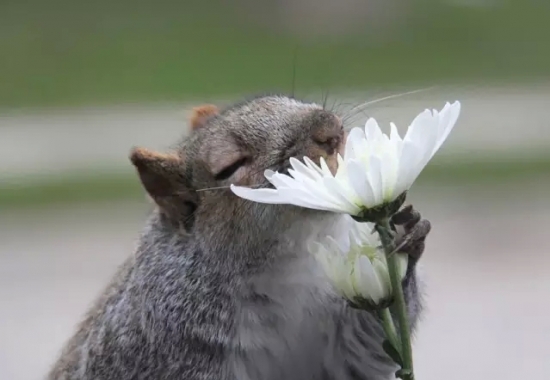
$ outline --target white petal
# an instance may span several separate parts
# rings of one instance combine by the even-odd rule
[[[457,101],[450,105],[447,102],[448,108],[444,111],[449,115],[441,124],[441,129],[439,132],[438,140],[434,150],[432,153],[432,157],[436,153],[447,138],[454,127],[456,123],[459,116],[461,109],[461,103]]]
[[[411,186],[428,162],[432,155],[433,150],[436,145],[438,136],[437,128],[438,118],[434,116],[428,109],[418,116],[410,127],[405,139],[400,162],[405,162],[403,155],[412,153],[409,149],[414,148],[414,156],[408,166],[406,175]],[[400,174],[401,176],[405,168],[400,168]]]
[[[273,184],[272,179],[272,178],[276,173],[275,171],[268,169],[264,171],[264,176],[269,182]]]
[[[372,156],[370,159],[370,166],[367,171],[368,182],[369,182],[372,188],[374,200],[374,205],[379,205],[383,203],[383,198],[384,192],[383,185],[381,169],[382,171],[382,164],[380,160],[377,156]]]
[[[254,189],[250,188],[231,185],[230,188],[234,194],[244,199],[260,203],[281,204],[285,204],[287,200],[280,196],[279,192],[274,189]]]
[[[437,141],[437,119],[433,117],[432,113],[428,110],[421,113],[415,118],[410,126],[404,139],[403,151],[406,145],[411,144],[418,148],[414,166],[410,165],[416,169],[424,164],[426,156],[430,155],[434,148]],[[418,170],[421,171],[422,167]]]
[[[371,185],[369,182],[366,171],[363,165],[359,161],[353,160],[348,163],[348,179],[351,186],[354,190],[357,195],[361,200],[366,207],[371,207],[375,205],[375,200],[373,190]]]
[[[362,295],[363,297],[372,299],[375,303],[379,302],[384,296],[384,292],[380,282],[369,259],[365,256],[361,256],[356,260],[354,272],[354,282],[357,287],[356,291]]]
[[[319,176],[315,179],[310,176],[299,171],[297,171],[293,169],[288,169],[289,174],[297,181],[307,188],[309,189],[313,189],[317,190],[319,186],[319,182],[322,177],[323,176]]]
[[[347,138],[348,141],[355,142],[365,139],[365,134],[363,129],[358,127],[353,127],[349,132]]]
[[[322,183],[325,187],[326,191],[330,193],[338,202],[338,203],[343,205],[349,210],[354,210],[353,214],[357,214],[360,210],[360,208],[352,198],[350,192],[345,189],[335,178],[331,177],[324,177]]]
[[[354,146],[355,158],[361,160],[367,160],[366,162],[368,163],[368,158],[370,153],[371,145],[370,147],[370,142],[364,137],[363,139],[354,141],[353,146]]]
[[[401,156],[402,149],[404,144],[403,141],[399,135],[396,125],[394,123],[390,123],[391,128],[390,137],[391,145],[391,149],[393,149],[393,153],[397,159]]]
[[[335,253],[341,255],[345,254],[346,252],[342,250],[338,242],[331,236],[327,236],[324,240],[324,243],[329,251],[333,253]]]
[[[327,180],[336,180],[332,177],[324,177],[319,181],[314,181],[310,179],[304,179],[303,184],[307,192],[311,193],[311,195],[316,197],[327,201],[331,203],[341,205],[346,207],[350,207],[350,202],[345,199],[342,194],[337,191],[331,187],[330,188],[323,186]]]
[[[402,141],[402,140],[399,134],[398,130],[396,126],[392,121],[390,124],[391,131],[390,129],[390,139],[396,141]]]
[[[405,136],[402,140],[407,140],[412,141],[420,145],[424,135],[425,129],[424,127],[428,121],[433,117],[430,111],[426,109],[415,117],[409,127]]]
[[[374,118],[369,118],[366,123],[365,128],[365,135],[367,140],[370,141],[374,141],[382,137],[382,132],[377,122]]]
[[[346,170],[346,162],[343,157],[339,154],[337,154],[337,171],[334,177],[340,180],[343,177]]]
[[[309,207],[323,210],[325,206],[326,208],[333,204],[324,194],[312,194],[310,190],[306,188],[303,189],[286,187],[282,187],[278,189],[278,191],[281,197],[288,200],[289,204],[305,207]]]
[[[420,148],[411,141],[404,141],[399,160],[399,166],[396,186],[395,189],[396,193],[400,194],[404,191],[408,190],[416,179],[417,177],[415,168],[418,167],[418,163],[421,159],[421,155],[419,152]]]
[[[337,213],[343,213],[348,212],[340,206],[326,199],[321,199],[312,195],[306,191],[301,191],[296,189],[282,188],[278,190],[280,194],[281,198],[285,200],[284,204],[289,204],[301,207],[325,211],[329,211]]]
[[[391,280],[389,274],[388,268],[386,263],[380,260],[375,259],[373,263],[373,267],[380,283],[382,288],[383,298],[388,297],[390,294],[392,289],[391,286]]]
[[[421,157],[421,159],[417,162],[415,167],[413,168],[414,178],[416,179],[432,157],[432,153],[434,148],[437,143],[437,133],[438,132],[434,131],[437,127],[433,125],[430,128],[430,133],[427,133],[424,142],[424,146],[420,148],[419,152]]]
[[[322,169],[309,158],[310,157],[305,156],[304,159],[304,161],[307,167],[315,171],[319,174],[321,175],[323,174]]]
[[[291,157],[289,161],[292,167],[295,171],[300,173],[312,179],[312,180],[316,180],[320,178],[320,174],[316,171],[311,169],[300,161],[295,158]]]
[[[420,147],[422,152],[424,156],[421,162],[426,162],[432,157],[432,153],[437,143],[438,139],[438,125],[439,119],[434,112],[434,116],[426,119],[424,125],[421,126],[423,132],[422,136],[419,140],[421,143]]]
[[[351,299],[355,298],[356,294],[355,290],[353,286],[352,277],[352,271],[353,267],[350,265],[348,261],[342,258],[337,258],[331,263],[334,267],[334,274],[335,272],[334,281],[336,286],[343,294],[346,298]]]
[[[406,254],[397,254],[398,256],[399,270],[400,278],[402,279],[405,277],[407,269],[408,263],[408,255]]]
[[[282,187],[286,187],[304,189],[304,185],[300,182],[285,174],[279,173],[265,173],[264,175],[268,180],[271,183],[278,189]]]
[[[398,173],[399,168],[398,159],[395,154],[392,150],[387,150],[389,151],[384,152],[384,155],[380,157],[381,167],[380,172],[382,183],[383,193],[383,197],[384,201],[391,201],[395,199],[399,194],[395,194],[395,189],[397,181]]]
[[[344,157],[346,160],[355,158],[361,152],[359,152],[361,141],[365,139],[365,135],[362,129],[356,127],[356,128],[351,129],[346,140],[346,143]]]
[[[291,177],[295,180],[301,183],[304,183],[308,181],[316,181],[309,176],[293,169],[288,169],[288,172]]]
[[[320,159],[321,170],[322,169],[324,175],[327,176],[332,176],[332,173],[325,160],[322,156]]]
[[[341,253],[344,255],[348,254],[352,248],[352,243],[353,245],[349,231],[344,231],[346,232],[337,235],[337,239],[335,239],[336,243],[337,243]]]

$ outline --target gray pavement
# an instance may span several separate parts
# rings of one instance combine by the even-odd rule
[[[15,112],[0,113],[0,181],[9,177],[46,176],[70,170],[90,169],[129,170],[127,155],[133,145],[142,145],[156,149],[166,149],[186,132],[187,105],[167,105],[82,109]],[[358,125],[364,123],[367,113],[384,122],[395,121],[399,127],[405,128],[415,115],[426,108],[441,108],[445,101],[460,100],[463,104],[463,113],[455,130],[437,158],[458,155],[467,156],[497,153],[510,155],[547,150],[550,143],[550,83],[536,86],[442,88],[374,104],[366,109],[366,113],[353,118]],[[355,104],[384,96],[389,93],[355,94],[335,95],[344,111]]]
[[[434,225],[424,260],[423,270],[427,281],[427,311],[414,346],[418,380],[489,380],[545,379],[550,370],[548,343],[550,339],[550,307],[546,302],[550,297],[550,256],[545,244],[550,218],[550,204],[546,199],[546,185],[518,184],[502,188],[440,188],[437,194],[422,188],[415,189],[409,198]],[[46,371],[86,310],[122,261],[132,250],[147,211],[147,204],[98,204],[28,211],[21,213],[0,214],[0,380],[23,380],[40,379]]]

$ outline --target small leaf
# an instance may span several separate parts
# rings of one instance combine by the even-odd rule
[[[414,380],[414,376],[413,372],[409,369],[399,369],[395,374],[396,378],[398,378],[404,380]]]
[[[384,350],[393,361],[400,366],[403,367],[403,362],[400,354],[398,350],[393,346],[389,340],[384,340],[383,345],[382,345]]]

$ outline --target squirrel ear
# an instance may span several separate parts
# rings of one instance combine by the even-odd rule
[[[130,160],[136,168],[143,186],[149,195],[159,207],[163,213],[176,223],[186,223],[192,219],[191,217],[196,207],[196,198],[186,182],[184,174],[183,162],[181,158],[175,155],[158,153],[144,148],[133,148],[130,154]],[[187,225],[184,227],[191,227]]]
[[[141,181],[145,189],[153,199],[155,199],[173,194],[181,166],[181,161],[178,156],[154,152],[144,148],[133,148],[130,154],[130,159],[137,170]]]
[[[206,104],[198,107],[193,108],[192,113],[190,118],[190,122],[192,130],[194,130],[203,126],[208,118],[214,115],[218,114],[219,110],[215,105]]]

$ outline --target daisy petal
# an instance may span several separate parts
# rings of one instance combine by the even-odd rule
[[[390,134],[390,140],[395,141],[402,141],[402,140],[399,134],[398,130],[396,126],[392,121],[390,124],[391,131]]]
[[[372,264],[378,280],[382,289],[383,296],[389,295],[391,291],[391,281],[388,270],[387,263],[377,259],[375,259]]]
[[[310,157],[305,156],[304,159],[306,166],[312,170],[316,171],[318,174],[322,175],[323,173],[322,169],[309,158]]]
[[[372,156],[370,160],[370,166],[367,171],[368,182],[369,182],[372,188],[374,200],[374,204],[377,205],[382,204],[384,200],[384,193],[382,175],[381,171],[382,169],[382,164],[380,160],[377,156]]]
[[[244,199],[260,203],[283,204],[287,202],[287,200],[281,197],[278,191],[274,189],[254,189],[250,188],[231,185],[230,188],[234,194]]]
[[[384,291],[372,264],[366,256],[361,256],[356,260],[356,264],[354,270],[354,282],[356,286],[356,290],[359,294],[368,295],[375,303],[380,301],[385,296]]]
[[[353,160],[348,163],[348,178],[351,186],[354,190],[357,195],[361,200],[365,206],[370,207],[376,204],[373,190],[368,178],[367,174],[363,166],[357,161]]]
[[[327,176],[332,176],[332,173],[325,160],[322,156],[320,159],[321,170],[322,169],[324,175]]]
[[[408,255],[406,254],[397,254],[398,255],[398,259],[399,273],[402,280],[405,277],[408,265]]]
[[[432,157],[436,153],[447,138],[450,133],[454,127],[460,114],[461,106],[460,102],[456,101],[451,106],[450,104],[447,111],[448,117],[442,125],[442,129],[439,134],[438,141],[434,150],[432,153]]]
[[[324,185],[327,191],[329,191],[334,198],[338,200],[338,203],[344,205],[345,209],[350,210],[352,214],[358,213],[361,209],[356,203],[352,201],[352,196],[351,198],[349,192],[341,186],[339,181],[332,177],[324,177],[322,182]]]
[[[300,173],[312,179],[312,180],[316,180],[320,178],[320,174],[316,171],[311,169],[300,161],[295,158],[291,157],[289,161],[291,166],[295,171]]]
[[[367,141],[375,141],[382,137],[382,132],[378,125],[378,124],[374,118],[369,118],[366,123],[365,126],[365,134]]]
[[[288,204],[300,207],[304,207],[317,210],[324,211],[328,211],[338,213],[346,212],[339,205],[327,200],[318,197],[314,197],[306,191],[300,191],[296,189],[282,188],[278,190],[282,199],[286,200],[285,204]]]
[[[344,157],[346,158],[346,160],[355,158],[357,154],[360,154],[359,150],[361,141],[365,140],[365,135],[363,130],[359,128],[355,127],[349,133],[346,142]]]
[[[278,189],[282,187],[287,187],[305,189],[302,183],[287,175],[280,173],[267,173],[263,175],[268,179],[268,181],[274,185]]]

